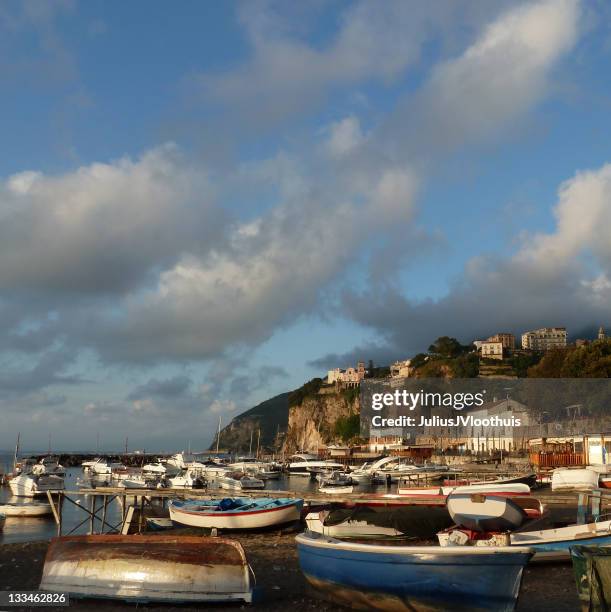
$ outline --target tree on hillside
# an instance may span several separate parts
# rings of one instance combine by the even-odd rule
[[[528,377],[539,378],[611,378],[611,340],[596,341],[583,347],[573,347],[548,351],[537,365],[528,368]]]
[[[430,345],[428,351],[432,354],[444,358],[454,358],[468,351],[470,349],[462,345],[454,338],[446,336],[438,337],[434,343]]]

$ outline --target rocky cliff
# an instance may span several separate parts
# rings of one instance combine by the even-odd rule
[[[302,397],[298,403],[289,406],[288,429],[284,444],[283,451],[288,454],[301,450],[316,450],[319,446],[334,442],[337,438],[337,424],[339,420],[358,414],[360,409],[358,390],[347,390],[338,392],[331,388],[322,387],[318,392]]]

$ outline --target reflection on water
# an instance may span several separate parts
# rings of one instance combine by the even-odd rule
[[[57,535],[57,527],[52,514],[44,517],[34,518],[7,517],[4,530],[0,532],[0,543],[22,542],[49,538]],[[301,493],[313,493],[317,491],[318,483],[305,477],[294,476],[290,477],[283,474],[279,480],[266,480],[266,490],[283,490]],[[82,521],[85,522],[74,532],[78,534],[86,534],[89,530],[89,516],[67,500],[63,508],[63,534],[65,535]],[[89,480],[83,475],[83,471],[79,468],[68,468],[66,475],[65,486],[66,490],[74,491],[85,486],[89,486]],[[119,524],[121,517],[121,509],[119,500],[115,500],[107,507],[107,522],[113,525]],[[33,501],[26,498],[12,496],[9,487],[0,487],[0,503],[9,502],[27,503]],[[382,485],[376,487],[360,485],[355,488],[355,492],[386,492],[386,487]],[[89,508],[90,501],[89,496],[83,495],[77,500],[84,508]],[[240,495],[239,491],[223,491],[227,497]],[[36,501],[46,501],[45,496],[36,498]],[[106,485],[103,480],[97,482],[98,486]],[[265,496],[265,489],[259,492],[261,496]],[[99,529],[99,522],[96,522],[96,530]]]

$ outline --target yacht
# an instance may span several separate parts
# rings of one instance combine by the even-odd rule
[[[294,476],[310,476],[314,473],[332,470],[341,470],[345,467],[343,465],[329,460],[321,460],[315,455],[304,453],[297,453],[290,457],[287,468],[289,473]]]

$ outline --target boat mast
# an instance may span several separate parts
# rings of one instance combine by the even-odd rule
[[[256,457],[257,459],[259,458],[260,442],[260,428],[259,426],[258,432],[257,449]]]
[[[250,438],[249,453],[249,457],[253,456],[252,455],[252,442],[253,434],[253,430],[251,427]]]
[[[15,472],[16,471],[17,459],[19,453],[20,445],[20,432],[18,432],[17,440],[15,450],[13,466],[13,472]]]
[[[222,419],[221,415],[219,415],[219,419],[217,435],[216,452],[216,453],[218,457],[219,449],[220,436],[221,426],[221,419]]]

